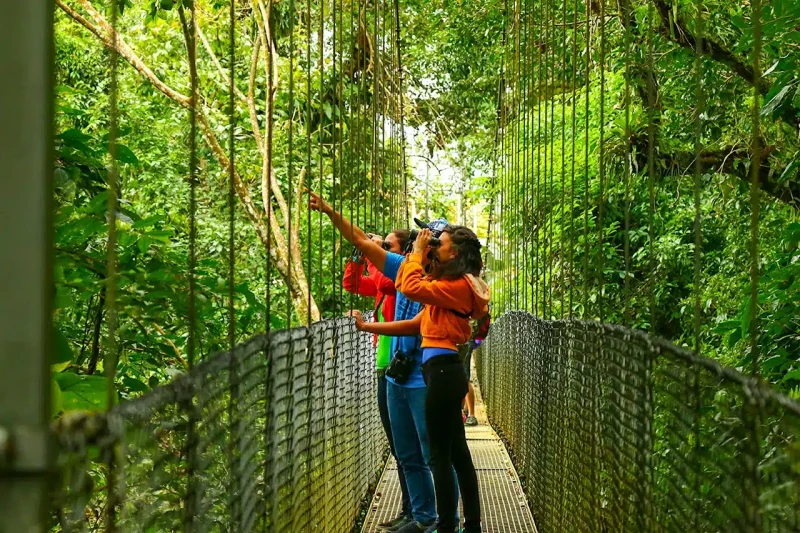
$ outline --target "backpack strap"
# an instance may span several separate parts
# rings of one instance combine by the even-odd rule
[[[471,315],[462,313],[453,309],[447,309],[456,315],[467,320],[470,319],[470,316]]]

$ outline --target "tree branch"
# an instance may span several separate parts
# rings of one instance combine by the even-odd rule
[[[141,59],[122,38],[118,33],[117,36],[117,52],[158,89],[162,93],[180,105],[187,108],[190,106],[190,98],[171,88],[157,76]],[[88,0],[78,0],[95,22],[94,25],[61,0],[56,0],[56,4],[69,16],[87,29],[103,42],[107,48],[113,48],[112,36],[113,30],[110,25],[92,5]]]
[[[204,48],[219,72],[225,85],[224,86],[225,90],[229,90],[230,84],[230,78],[210,46],[205,35],[200,28],[199,20],[195,19],[195,25],[197,34]],[[240,101],[245,102],[247,101],[246,97],[243,92],[234,86],[234,91],[236,96]]]
[[[758,173],[760,189],[774,199],[787,204],[800,211],[800,171],[795,171],[795,175],[780,182],[776,181],[772,176],[784,174],[786,168],[775,168],[771,165],[768,157],[776,147],[768,145],[764,151],[761,166]],[[728,174],[737,178],[748,184],[751,178],[749,165],[752,155],[748,149],[733,146],[717,150],[706,150],[700,154],[700,160],[701,172],[711,172]],[[670,153],[659,153],[658,158],[665,165],[667,170],[677,171],[681,173],[688,171],[692,168],[695,162],[695,155],[693,151]],[[647,163],[646,154],[647,138],[643,136],[633,136],[632,141],[637,147],[639,168],[644,168]]]
[[[745,81],[752,86],[756,86],[760,94],[767,94],[772,86],[762,78],[757,80],[752,67],[740,59],[732,52],[716,41],[709,35],[703,35],[703,49],[701,53],[715,61],[723,64]],[[665,0],[653,0],[663,24],[658,30],[665,38],[693,52],[697,50],[697,38],[687,27],[685,23],[679,16],[673,17],[672,5]],[[785,122],[795,127],[800,126],[800,110],[793,106],[787,106],[780,117]]]

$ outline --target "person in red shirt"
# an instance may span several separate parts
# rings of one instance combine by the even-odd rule
[[[394,318],[396,295],[396,290],[394,282],[385,276],[368,260],[362,255],[357,261],[350,260],[346,265],[342,284],[345,290],[352,294],[375,298],[374,321],[392,322]],[[371,239],[389,251],[402,250],[401,245],[404,246],[409,232],[405,230],[398,230],[388,235],[385,241],[379,236],[373,235]],[[375,334],[373,344],[377,345],[379,336]],[[365,263],[368,272],[364,275],[364,267]],[[377,317],[380,311],[381,317]]]
[[[350,293],[375,298],[374,322],[394,322],[396,299],[395,282],[381,273],[373,264],[362,255],[356,260],[349,260],[344,271],[343,288]],[[391,336],[374,334],[373,343],[376,348],[376,364],[378,384],[377,396],[380,418],[393,455],[395,455],[394,441],[389,416],[387,398],[387,382],[385,373],[391,358]],[[396,230],[387,235],[385,240],[373,235],[372,240],[389,252],[401,254],[410,236],[410,230]],[[411,516],[412,512],[411,499],[402,467],[398,472],[402,496],[402,508],[401,517]],[[378,525],[387,528],[399,524],[399,519],[392,519]],[[352,314],[360,316],[355,310]],[[366,265],[367,273],[363,273]]]

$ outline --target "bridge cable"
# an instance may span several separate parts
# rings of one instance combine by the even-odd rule
[[[655,334],[658,329],[656,314],[655,286],[656,266],[654,245],[655,233],[656,192],[655,183],[655,114],[658,104],[656,94],[654,56],[654,26],[655,10],[652,2],[648,2],[647,18],[648,22],[647,34],[646,65],[647,106],[648,110],[647,121],[647,176],[649,200],[648,209],[648,272],[649,276],[648,289],[649,323],[649,334]]]
[[[629,4],[620,2],[618,6],[626,11],[621,17],[623,23],[624,33],[624,134],[625,149],[623,164],[624,210],[623,248],[624,260],[623,305],[623,311],[622,324],[628,328],[631,324],[631,308],[630,304],[631,294],[630,281],[631,283],[630,229],[632,156],[630,118],[631,112],[631,43],[632,37],[631,26],[632,22],[631,17],[635,18],[635,14]]]
[[[116,226],[117,216],[119,168],[117,158],[117,144],[119,119],[118,104],[119,71],[118,32],[118,6],[115,1],[111,7],[110,23],[111,27],[109,100],[109,123],[108,142],[109,162],[107,174],[107,190],[106,217],[107,225],[105,305],[107,321],[106,351],[103,364],[107,383],[106,407],[109,412],[116,401],[116,389],[114,384],[118,361],[117,327],[118,323],[117,306],[118,279],[117,234]],[[107,504],[105,510],[110,532],[116,531],[116,516],[121,497],[118,489],[121,465],[118,465],[113,453],[107,453],[104,459],[108,470],[108,477],[106,481],[107,493]]]
[[[571,62],[571,81],[572,85],[571,98],[571,145],[570,194],[569,218],[570,222],[569,237],[569,284],[568,319],[574,319],[574,291],[575,281],[574,261],[575,239],[575,201],[576,151],[576,120],[577,86],[578,33],[578,14],[579,4],[578,0],[574,0],[573,9]]]
[[[606,0],[599,0],[600,64],[600,100],[598,172],[599,178],[598,207],[598,217],[597,221],[598,243],[597,268],[598,284],[597,291],[598,311],[597,315],[600,322],[605,321],[604,304],[604,227],[606,186],[605,181],[606,162],[605,127],[606,57]]]
[[[582,309],[581,318],[585,319],[590,316],[589,309],[590,273],[589,268],[590,255],[589,242],[589,159],[590,109],[591,75],[591,44],[592,40],[591,25],[591,5],[589,0],[585,0],[586,11],[585,32],[585,60],[586,78],[585,82],[584,137],[583,208],[583,274]]]
[[[760,180],[762,153],[761,124],[760,120],[761,112],[761,99],[760,90],[762,83],[761,55],[763,43],[762,0],[752,0],[751,4],[753,24],[753,66],[754,92],[752,114],[752,150],[750,194],[751,223],[750,250],[750,300],[748,306],[751,367],[751,374],[757,377],[759,373],[759,360],[758,301],[760,269],[759,264],[759,238]]]

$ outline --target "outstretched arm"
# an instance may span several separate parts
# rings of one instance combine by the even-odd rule
[[[364,322],[359,311],[351,311],[351,316],[355,317],[355,325],[357,330],[375,334],[393,336],[410,336],[419,334],[422,317],[422,312],[418,313],[413,319],[400,321],[386,322]]]
[[[384,268],[386,259],[387,253],[383,248],[371,240],[363,230],[342,216],[341,213],[336,212],[322,197],[315,193],[309,191],[310,199],[309,205],[311,209],[321,212],[330,218],[333,224],[337,229],[350,243],[361,251],[366,257],[370,261],[382,272]]]

